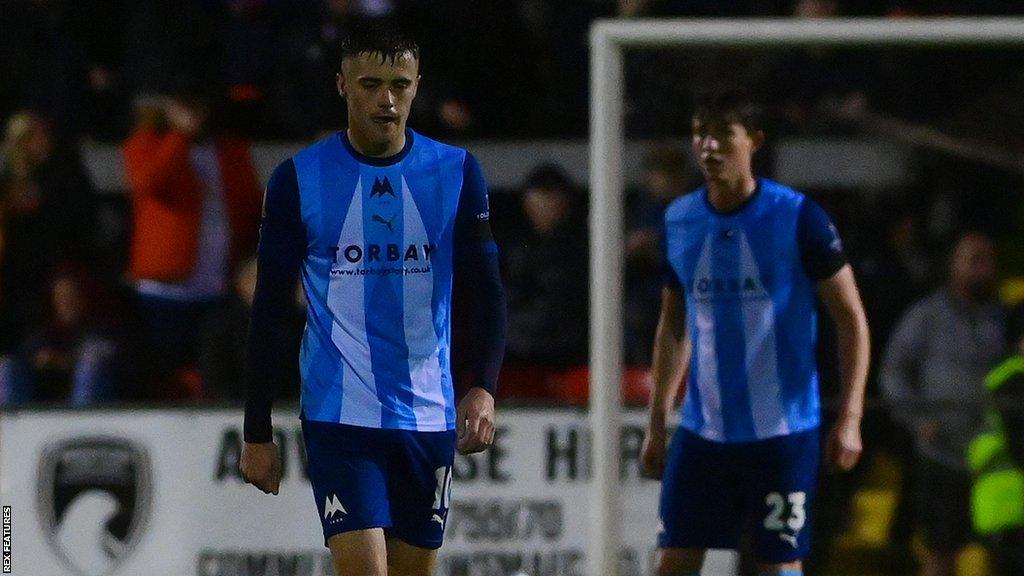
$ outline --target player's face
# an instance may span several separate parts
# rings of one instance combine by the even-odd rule
[[[339,92],[347,101],[349,129],[355,131],[362,140],[373,146],[384,146],[399,140],[404,132],[411,105],[416,95],[419,80],[418,61],[410,51],[393,58],[385,58],[380,54],[364,53],[346,58],[343,63],[341,72],[336,79]]]
[[[734,181],[743,177],[751,172],[751,163],[753,155],[763,142],[762,132],[749,133],[745,126],[739,122],[705,121],[694,119],[692,123],[692,140],[693,152],[706,179],[710,181]]]

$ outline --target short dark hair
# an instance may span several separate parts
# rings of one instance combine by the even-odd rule
[[[342,42],[341,47],[341,55],[342,59],[366,53],[379,55],[383,60],[389,60],[393,63],[401,55],[408,52],[412,54],[415,59],[419,59],[419,46],[413,38],[405,34],[395,22],[388,20],[375,20],[356,24],[351,27]]]
[[[764,109],[742,89],[728,89],[699,96],[696,103],[693,118],[701,123],[720,122],[728,124],[739,123],[750,133],[764,131]]]

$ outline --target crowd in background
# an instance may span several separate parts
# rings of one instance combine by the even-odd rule
[[[1019,2],[1008,0],[931,1],[919,0],[592,0],[573,2],[530,0],[479,2],[468,0],[118,0],[8,0],[4,4],[4,32],[0,39],[0,119],[28,106],[48,117],[62,134],[105,141],[120,141],[131,131],[134,110],[186,85],[197,85],[218,99],[220,121],[245,136],[266,139],[310,139],[344,124],[344,112],[333,86],[341,40],[350,26],[374,18],[396,18],[417,35],[423,49],[421,89],[412,113],[414,124],[429,133],[450,137],[585,136],[588,81],[588,28],[594,18],[625,17],[790,16],[795,17],[977,15],[1024,13]],[[711,57],[705,51],[630,59],[630,74],[646,89],[633,95],[631,131],[674,133],[689,121],[663,105],[676,101],[699,73],[727,67],[787,111],[786,122],[821,123],[833,112],[855,113],[868,101],[877,109],[913,117],[948,115],[948,101],[993,105],[972,87],[1021,80],[1005,76],[1009,66],[971,66],[973,55],[955,56],[968,65],[955,67],[963,82],[949,82],[939,90],[918,91],[936,72],[908,56],[784,49],[762,56],[728,54]]]
[[[8,0],[0,43],[0,117],[4,128],[0,162],[0,407],[42,403],[237,401],[243,396],[242,369],[247,320],[255,286],[254,250],[261,194],[246,138],[309,140],[344,125],[344,106],[333,87],[341,36],[355,21],[396,16],[420,32],[424,80],[409,124],[427,134],[444,138],[584,136],[587,126],[587,25],[596,17],[685,16],[891,16],[1024,13],[1016,1],[665,0],[476,2],[467,0],[200,0],[86,1]],[[922,152],[914,185],[869,196],[829,189],[807,190],[833,214],[856,272],[872,328],[875,360],[868,403],[889,407],[868,413],[866,441],[902,455],[926,515],[901,514],[893,528],[894,547],[907,547],[915,522],[922,524],[935,562],[946,562],[970,534],[949,530],[949,518],[966,516],[966,478],[964,453],[980,412],[983,376],[1016,342],[1021,328],[999,301],[998,282],[1024,271],[1019,179],[993,176],[984,164]],[[894,119],[939,126],[945,133],[997,140],[1006,147],[1021,145],[1022,108],[1000,97],[1024,80],[1010,53],[986,54],[986,66],[971,66],[979,54],[957,52],[958,66],[942,61],[945,82],[928,84],[941,59],[806,49],[754,56],[736,52],[655,54],[629,60],[630,89],[627,124],[634,136],[686,136],[695,79],[713,86],[717,68],[758,88],[772,115],[771,135],[894,130]],[[507,357],[499,392],[508,399],[580,403],[586,400],[589,307],[587,192],[551,158],[513,190],[492,190],[493,226],[501,251],[510,312]],[[626,400],[643,404],[664,270],[660,218],[667,204],[699,185],[699,176],[684,149],[652,146],[627,197],[625,306]],[[83,139],[116,142],[124,152],[125,195],[98,194],[82,165],[77,146]],[[824,406],[839,393],[833,352],[824,322],[821,359]],[[305,305],[297,286],[292,331],[299,338]],[[820,525],[841,527],[841,510]],[[1021,296],[1005,282],[1003,296]],[[297,396],[296,381],[284,393]]]

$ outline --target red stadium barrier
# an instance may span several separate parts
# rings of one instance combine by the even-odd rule
[[[589,397],[589,367],[583,366],[565,369],[525,364],[505,365],[500,374],[498,393],[499,399],[553,402],[570,405],[586,405]],[[624,405],[647,405],[652,385],[650,370],[645,367],[634,366],[625,368],[622,388]]]

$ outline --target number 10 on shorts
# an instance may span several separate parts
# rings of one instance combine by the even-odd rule
[[[434,501],[432,506],[434,513],[432,520],[437,522],[444,526],[447,510],[449,508],[451,492],[452,478],[452,467],[438,467],[435,472],[435,480],[436,484]]]

